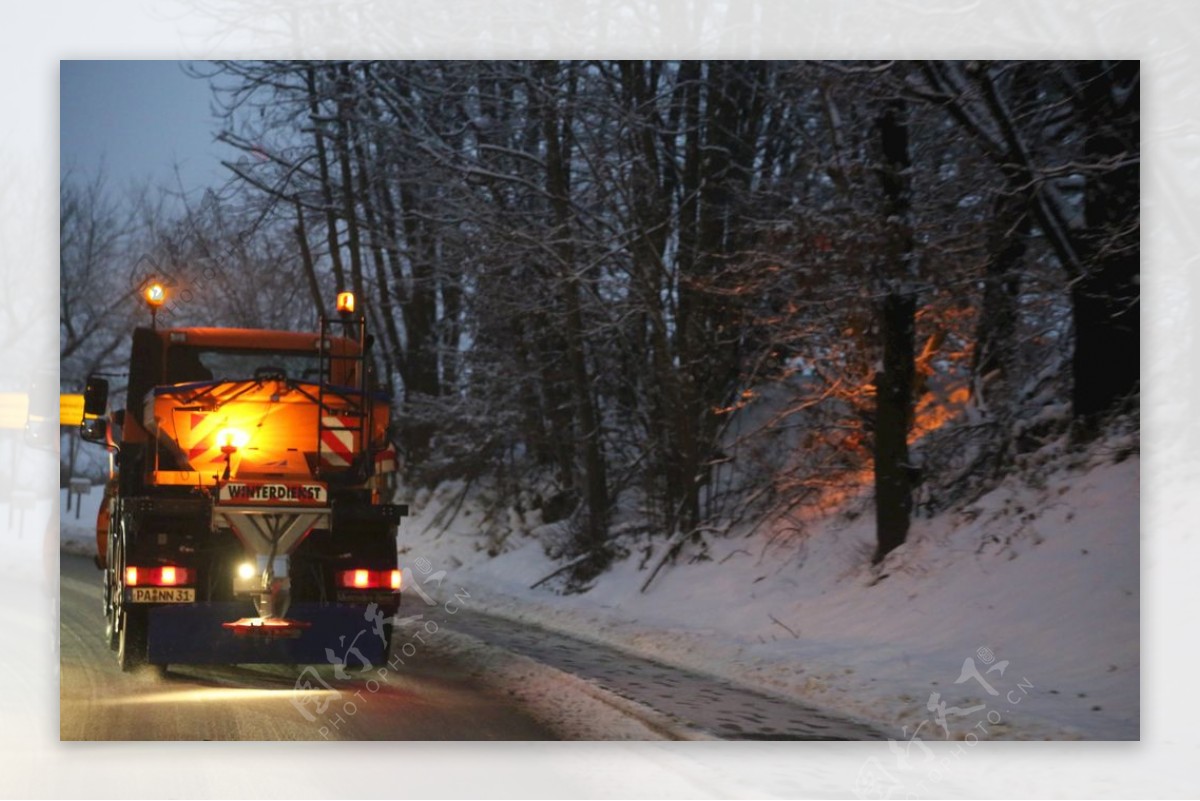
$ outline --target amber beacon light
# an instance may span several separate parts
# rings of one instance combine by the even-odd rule
[[[156,319],[158,310],[164,303],[166,294],[165,289],[161,283],[153,282],[147,286],[144,292],[144,297],[150,310],[152,319],[151,327],[156,329]]]
[[[351,292],[342,292],[337,294],[336,305],[336,311],[340,314],[348,315],[354,313],[355,309],[355,295]]]
[[[148,304],[153,308],[157,308],[162,306],[165,300],[165,288],[159,283],[152,283],[145,290],[145,298]]]

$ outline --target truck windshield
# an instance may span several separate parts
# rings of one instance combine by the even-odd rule
[[[239,380],[282,377],[296,381],[317,382],[319,378],[319,359],[315,352],[214,349],[201,349],[184,346],[174,346],[168,351],[166,384],[174,384],[204,381]]]

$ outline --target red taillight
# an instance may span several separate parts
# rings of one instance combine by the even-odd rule
[[[194,573],[191,569],[175,566],[147,567],[127,566],[125,572],[125,585],[130,586],[174,586],[190,584],[194,581]]]
[[[337,580],[340,587],[353,589],[389,589],[396,590],[400,589],[400,570],[383,571],[363,569],[355,569],[338,572]]]
[[[304,630],[311,627],[311,622],[305,621],[276,618],[265,619],[261,618],[242,618],[236,621],[222,622],[222,627],[232,631],[238,637],[252,637],[268,639],[273,638],[298,638]]]

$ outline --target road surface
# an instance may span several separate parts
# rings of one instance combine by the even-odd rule
[[[651,708],[682,725],[722,739],[781,740],[880,740],[884,735],[868,726],[839,718],[823,711],[739,686],[725,680],[646,659],[613,648],[504,619],[463,610],[450,617],[442,607],[432,616],[453,630],[587,680],[622,697]]]
[[[527,715],[510,700],[483,689],[459,667],[430,652],[406,661],[404,672],[392,671],[387,681],[369,687],[365,677],[337,680],[329,666],[318,671],[328,690],[314,679],[306,679],[311,689],[295,690],[300,671],[294,666],[173,667],[162,677],[151,667],[133,674],[122,674],[104,640],[99,572],[86,557],[61,555],[60,678],[60,734],[62,740],[553,740],[556,734]]]
[[[721,679],[665,665],[606,646],[487,615],[453,602],[433,606],[414,594],[406,594],[393,644],[393,668],[377,681],[378,664],[369,672],[348,664],[347,678],[338,679],[332,666],[172,666],[164,676],[152,668],[123,675],[103,638],[99,575],[89,559],[64,553],[61,558],[60,652],[61,656],[61,740],[540,740],[579,737],[593,739],[640,737],[748,739],[880,739],[880,731],[806,706],[737,686]],[[521,660],[520,675],[495,667],[505,661]],[[646,727],[627,726],[613,717],[625,716]]]

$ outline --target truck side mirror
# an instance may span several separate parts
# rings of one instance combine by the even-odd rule
[[[84,413],[89,416],[100,417],[106,415],[109,387],[107,380],[94,376],[89,376],[86,385],[84,395]]]
[[[83,420],[80,424],[80,435],[83,440],[91,442],[106,444],[107,426],[107,420],[104,418],[92,418]]]
[[[84,418],[80,424],[80,437],[86,441],[102,443],[106,443],[107,427],[106,417],[109,386],[107,380],[93,376],[89,376],[85,387],[84,398]]]

